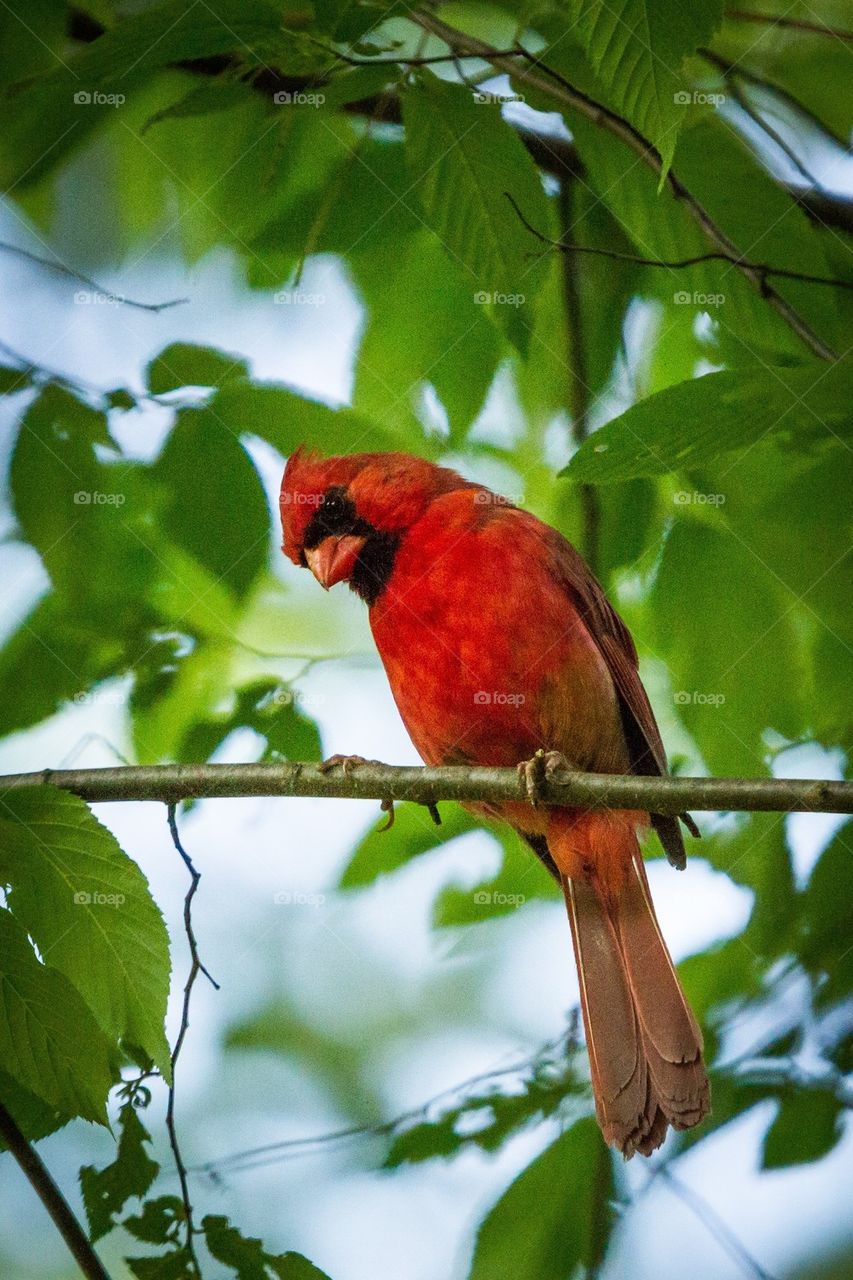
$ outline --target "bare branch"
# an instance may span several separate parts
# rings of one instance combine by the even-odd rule
[[[0,251],[17,256],[84,285],[106,302],[124,305],[133,308],[156,313],[187,303],[191,300],[186,297],[174,299],[159,303],[143,303],[105,289],[94,280],[56,260],[45,258],[21,247],[0,240]]]
[[[176,1067],[189,1025],[191,994],[198,974],[202,972],[217,990],[218,985],[200,960],[192,919],[192,903],[201,877],[182,845],[177,827],[175,803],[169,803],[167,811],[168,825],[173,843],[189,872],[191,883],[184,902],[184,922],[191,958],[191,965],[184,989],[180,1027],[171,1056],[172,1078],[169,1085],[166,1118],[166,1125],[180,1186],[185,1218],[186,1249],[196,1276],[201,1277],[201,1273],[194,1246],[195,1227],[187,1173],[178,1138],[175,1121],[175,1083]]]
[[[568,254],[578,253],[592,255],[645,266],[670,269],[682,269],[704,262],[717,260],[728,262],[737,267],[745,266],[762,277],[777,276],[802,282],[853,290],[853,280],[848,281],[809,274],[756,262],[722,252],[713,251],[679,260],[653,259],[598,247],[584,246],[548,237],[530,223],[511,194],[505,191],[505,195],[523,226],[540,242]]]
[[[762,24],[769,28],[778,27],[835,38],[843,42],[853,43],[853,31],[835,28],[821,22],[815,22],[786,16],[760,13],[735,9],[725,11],[725,18],[732,20]]]
[[[501,802],[528,801],[526,789],[516,769],[485,766],[395,766],[365,760],[348,768],[323,771],[317,763],[188,764],[43,771],[0,776],[0,795],[18,788],[48,783],[72,792],[91,803],[152,799],[172,805],[186,799],[280,796],[414,801],[431,807],[443,800]],[[691,809],[703,811],[824,812],[853,813],[853,783],[828,780],[655,777],[569,772],[542,779],[541,796],[543,804],[596,809],[634,809],[645,812],[677,815]]]
[[[740,1239],[713,1208],[704,1197],[675,1176],[668,1167],[662,1167],[658,1175],[694,1214],[707,1229],[712,1236],[746,1272],[756,1280],[775,1280],[774,1276],[763,1267],[744,1245]]]
[[[28,1141],[9,1112],[0,1103],[0,1136],[35,1191],[87,1280],[111,1280],[77,1218],[33,1145]]]
[[[541,1072],[545,1067],[570,1066],[573,1056],[578,1050],[579,1009],[575,1008],[569,1015],[568,1027],[525,1059],[479,1073],[443,1090],[426,1101],[388,1120],[353,1126],[312,1135],[286,1139],[238,1151],[193,1167],[188,1171],[219,1179],[223,1174],[243,1172],[286,1160],[307,1150],[332,1146],[360,1138],[390,1136],[416,1122],[425,1120],[440,1104],[451,1105],[454,1099],[462,1101],[474,1089],[491,1088],[502,1082],[510,1083],[520,1075]]]

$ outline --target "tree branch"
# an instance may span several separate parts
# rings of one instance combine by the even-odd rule
[[[815,355],[824,360],[835,360],[838,356],[814,331],[805,319],[769,284],[764,276],[743,259],[736,245],[670,168],[665,171],[660,153],[628,121],[584,93],[533,55],[525,52],[527,67],[521,66],[484,42],[450,26],[431,14],[418,11],[410,14],[411,20],[441,39],[451,48],[461,53],[480,56],[498,71],[549,96],[556,102],[577,112],[622,141],[665,181],[674,197],[687,208],[706,238],[721,252],[733,260],[736,267]]]
[[[87,286],[90,291],[105,302],[124,305],[128,307],[155,313],[186,304],[191,300],[187,296],[158,303],[144,303],[116,293],[104,288],[91,278],[57,260],[53,260],[34,253],[24,248],[0,240],[0,252],[15,255],[55,273]]]
[[[0,1103],[0,1136],[25,1175],[44,1206],[87,1280],[110,1280],[109,1275],[97,1255],[92,1245],[65,1198],[33,1145],[28,1141],[9,1112]]]
[[[190,952],[191,963],[184,989],[180,1027],[171,1056],[172,1078],[169,1084],[166,1125],[180,1186],[185,1218],[185,1249],[195,1276],[200,1277],[201,1273],[194,1245],[195,1227],[186,1166],[184,1162],[175,1124],[176,1067],[189,1025],[191,994],[199,972],[203,973],[217,990],[219,986],[200,959],[192,921],[192,903],[201,877],[181,842],[177,825],[175,803],[169,803],[167,810],[167,822],[174,846],[190,874],[190,886],[184,900],[184,924]]]
[[[776,1280],[775,1276],[765,1269],[704,1197],[674,1175],[667,1166],[663,1166],[657,1174],[694,1214],[725,1251],[755,1280]]]
[[[735,9],[725,11],[725,18],[738,21],[762,24],[770,28],[777,27],[835,38],[843,42],[853,43],[853,32],[828,26],[821,22],[816,22],[780,15],[766,14]]]
[[[172,804],[187,799],[275,796],[396,800],[432,805],[444,800],[496,802],[527,802],[526,788],[516,769],[485,766],[396,766],[367,761],[323,772],[317,763],[245,764],[195,764],[52,770],[0,776],[0,794],[29,786],[48,783],[72,792],[90,803],[151,800]],[[540,791],[543,804],[596,809],[630,809],[663,814],[679,814],[686,811],[853,812],[853,783],[828,780],[646,777],[574,772],[544,778]]]
[[[652,267],[671,269],[681,269],[709,261],[724,261],[738,267],[747,266],[762,277],[777,276],[806,283],[853,290],[853,280],[843,280],[805,273],[748,260],[742,257],[734,257],[727,253],[710,251],[706,253],[678,260],[654,259],[597,247],[579,245],[567,242],[564,238],[558,241],[547,236],[530,223],[511,194],[503,192],[523,226],[541,243],[569,255],[577,253],[599,256],[619,261]]]

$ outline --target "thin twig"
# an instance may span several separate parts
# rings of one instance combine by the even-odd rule
[[[17,256],[86,286],[104,302],[124,305],[133,308],[156,313],[187,303],[191,300],[186,297],[169,300],[161,303],[143,303],[105,289],[94,280],[58,261],[43,257],[23,248],[0,240],[0,251]]]
[[[793,93],[788,87],[756,71],[741,61],[731,62],[715,52],[701,47],[697,52],[700,56],[714,63],[724,75],[728,73],[749,84],[762,90],[787,105],[796,114],[801,116],[842,150],[850,154],[851,145],[848,139],[839,132],[835,132],[826,121],[820,118],[815,111]],[[820,194],[831,200],[833,196],[817,184]],[[789,187],[784,187],[787,193],[796,199],[797,192]]]
[[[575,1015],[570,1020],[568,1035],[565,1030],[524,1060],[479,1073],[438,1093],[425,1102],[402,1113],[390,1120],[352,1126],[315,1135],[289,1139],[243,1150],[190,1168],[188,1172],[216,1177],[225,1172],[242,1172],[284,1159],[315,1147],[323,1147],[351,1139],[391,1135],[408,1125],[427,1118],[432,1109],[451,1098],[464,1095],[475,1087],[490,1085],[532,1070],[539,1064],[543,1064],[559,1049],[568,1059],[577,1048],[577,1019]]]
[[[460,60],[460,55],[455,53],[412,57],[397,55],[389,57],[355,58],[335,49],[335,56],[341,61],[353,67],[369,67],[386,65],[415,67],[436,64],[454,64]],[[501,57],[518,57],[523,56],[520,49],[516,47],[499,51]],[[461,55],[463,60],[482,60],[478,54]]]
[[[176,820],[176,804],[170,803],[167,808],[167,819],[172,840],[190,875],[191,883],[184,901],[184,925],[192,961],[184,989],[180,1027],[171,1056],[172,1076],[168,1091],[166,1125],[180,1186],[185,1215],[186,1249],[196,1275],[200,1277],[201,1273],[194,1246],[195,1227],[187,1173],[178,1138],[175,1121],[176,1067],[189,1025],[190,1005],[192,990],[199,972],[204,973],[216,990],[220,988],[201,961],[192,922],[192,902],[200,881],[200,875],[181,843]]]
[[[0,1102],[0,1136],[38,1196],[87,1280],[110,1280],[109,1275],[101,1262],[84,1230],[32,1143],[28,1141],[7,1109]]]
[[[837,355],[812,328],[802,315],[768,282],[767,278],[741,257],[737,246],[671,168],[667,169],[658,150],[625,119],[578,89],[565,78],[526,50],[521,50],[529,67],[519,66],[486,43],[447,24],[430,13],[418,11],[411,15],[412,20],[443,40],[448,46],[460,53],[478,54],[499,71],[513,76],[517,82],[539,90],[557,103],[578,112],[628,146],[668,187],[672,195],[686,207],[706,238],[743,274],[814,355],[826,360],[837,360]]]
[[[795,150],[782,135],[751,102],[740,81],[744,80],[756,84],[757,77],[749,77],[743,73],[741,68],[720,57],[711,50],[701,49],[698,53],[719,70],[726,86],[737,105],[747,116],[777,147],[806,182],[817,191],[823,191],[822,184],[803,162]]]
[[[567,254],[587,254],[644,266],[669,269],[681,269],[710,261],[724,261],[738,267],[746,267],[764,279],[771,275],[807,283],[853,290],[853,280],[849,281],[819,276],[752,261],[721,251],[713,251],[678,260],[653,259],[599,247],[585,246],[550,238],[530,223],[511,194],[505,191],[506,197],[523,226],[541,243]]]
[[[835,38],[843,42],[853,43],[853,31],[831,27],[823,23],[779,15],[766,14],[735,9],[737,10],[726,10],[724,15],[727,19],[762,24],[769,28],[778,27]]]
[[[172,804],[188,799],[227,798],[262,796],[410,800],[427,806],[445,800],[489,802],[527,801],[527,791],[516,769],[490,766],[394,766],[366,760],[343,769],[322,770],[316,762],[160,765],[41,771],[0,776],[0,793],[47,783],[69,791],[92,803],[149,800]],[[826,779],[661,777],[556,771],[540,782],[542,804],[599,809],[627,809],[664,814],[680,814],[688,810],[853,813],[853,783]]]
[[[734,1232],[704,1197],[675,1176],[668,1167],[661,1167],[657,1176],[664,1181],[673,1193],[677,1195],[702,1223],[713,1237],[747,1273],[759,1280],[777,1280],[774,1276],[763,1267]]]

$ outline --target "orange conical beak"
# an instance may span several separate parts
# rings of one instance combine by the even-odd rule
[[[337,583],[348,579],[351,575],[366,540],[363,536],[346,535],[341,537],[330,536],[326,538],[317,546],[305,552],[306,563],[319,583],[327,590]]]

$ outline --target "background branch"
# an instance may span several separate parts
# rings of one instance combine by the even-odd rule
[[[501,802],[527,800],[526,788],[516,769],[485,766],[394,766],[372,761],[365,761],[325,771],[316,763],[247,764],[189,764],[44,771],[0,776],[0,795],[22,787],[49,783],[69,791],[89,802],[156,800],[172,805],[186,799],[268,796],[409,800],[431,806],[442,800]],[[541,802],[572,807],[633,809],[664,814],[678,814],[690,809],[701,811],[831,812],[853,813],[853,783],[828,780],[646,777],[574,772],[550,776],[541,783]]]
[[[86,1234],[35,1148],[26,1138],[9,1112],[0,1102],[0,1137],[22,1170],[44,1206],[87,1280],[110,1280],[109,1274],[103,1266]]]
[[[783,14],[777,15],[735,9],[725,11],[725,18],[732,20],[762,24],[770,28],[778,27],[835,38],[843,42],[853,43],[853,31],[831,27],[821,22],[815,22],[787,16]]]
[[[171,1148],[180,1185],[185,1217],[185,1246],[190,1264],[196,1276],[201,1275],[194,1244],[195,1227],[187,1173],[180,1146],[175,1121],[176,1067],[189,1025],[191,994],[199,972],[203,973],[217,990],[219,986],[200,959],[192,921],[192,903],[201,877],[181,842],[177,825],[175,803],[169,803],[167,811],[167,821],[173,844],[189,872],[191,882],[184,901],[184,924],[191,957],[191,963],[184,989],[180,1027],[171,1056],[172,1078],[169,1084],[166,1123]]]
[[[168,300],[158,303],[144,303],[106,289],[91,278],[57,260],[50,259],[4,241],[0,241],[0,251],[18,257],[84,285],[107,302],[124,305],[136,309],[157,313],[188,303],[190,299],[186,297]]]
[[[711,251],[679,260],[655,259],[594,246],[583,246],[566,241],[565,232],[559,242],[547,236],[530,223],[511,194],[503,192],[523,226],[542,244],[559,250],[566,255],[586,254],[644,266],[671,269],[682,269],[708,261],[724,261],[738,267],[746,266],[762,277],[777,276],[801,282],[844,289],[853,290],[853,281],[830,278],[773,266],[749,260],[743,257],[734,257],[728,253]]]

